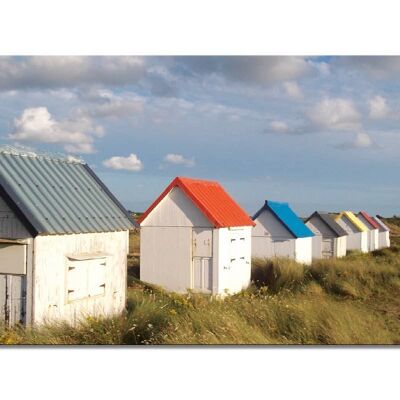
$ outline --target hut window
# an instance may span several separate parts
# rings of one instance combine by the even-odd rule
[[[105,293],[106,269],[106,258],[98,258],[94,259],[84,259],[74,260],[68,259],[66,277],[66,285],[67,291],[66,296],[68,302],[92,297],[102,295]]]

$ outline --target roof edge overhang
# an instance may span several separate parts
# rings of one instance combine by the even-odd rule
[[[360,213],[364,218],[373,228],[374,229],[379,229],[379,226],[377,222],[365,211],[360,211]]]
[[[139,225],[132,216],[106,186],[87,164],[82,164],[85,169],[101,188],[110,198],[132,224],[134,229],[135,228],[139,228]]]
[[[4,180],[0,177],[0,195],[4,200],[9,207],[13,211],[30,234],[35,238],[43,229],[40,223],[18,200],[17,196],[14,192]]]
[[[352,225],[356,227],[359,232],[368,232],[369,230],[357,217],[353,212],[349,211],[343,211],[339,213],[339,214],[335,219],[336,222],[344,216],[345,217],[350,221]]]
[[[189,198],[199,210],[215,228],[219,229],[220,228],[234,227],[243,226],[255,226],[255,222],[250,223],[247,225],[227,225],[223,224],[211,215],[208,211],[186,186],[184,182],[179,178],[181,177],[176,177],[157,198],[149,207],[145,212],[138,220],[139,224],[142,224],[149,215],[160,203],[171,191],[175,187],[179,187]],[[213,183],[218,184],[218,182],[212,181],[207,181]],[[250,222],[251,220],[250,216],[249,218]]]
[[[307,223],[309,220],[315,216],[319,217],[319,219],[323,222],[325,226],[329,228],[330,231],[334,233],[334,235],[338,238],[343,237],[348,235],[344,230],[343,234],[340,234],[331,226],[329,224],[325,219],[323,216],[324,213],[327,217],[329,217],[329,213],[327,212],[316,211],[306,219],[305,223]],[[341,228],[333,218],[332,217],[332,222],[334,225],[338,225],[339,228]]]
[[[296,239],[306,238],[310,237],[314,237],[316,235],[310,231],[312,234],[308,236],[299,236],[293,232],[291,228],[276,214],[275,210],[268,205],[268,200],[266,200],[264,204],[258,212],[253,216],[253,220],[257,218],[263,211],[264,210],[270,210],[275,216]],[[289,206],[289,202],[274,202],[277,203],[283,204]],[[308,226],[307,229],[309,229]]]

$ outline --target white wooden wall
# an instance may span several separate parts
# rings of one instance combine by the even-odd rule
[[[383,232],[379,232],[378,241],[379,239],[379,248],[391,247],[390,246],[390,236],[388,231],[381,231]]]
[[[214,286],[214,293],[220,295],[236,293],[249,286],[251,277],[251,255],[252,227],[240,227],[236,228],[221,228],[213,231],[216,238],[215,243],[218,243],[218,249],[214,257],[214,265],[217,272],[217,280]]]
[[[347,236],[342,236],[335,239],[335,255],[338,259],[339,258],[346,256],[347,248]]]
[[[27,238],[31,236],[25,227],[12,210],[11,210],[2,197],[0,197],[0,238],[19,239]]]
[[[373,251],[377,249],[379,245],[379,237],[378,233],[379,233],[378,229],[375,229],[364,217],[360,212],[357,216],[364,224],[369,230],[368,233],[368,251]]]
[[[312,237],[307,237],[305,238],[297,238],[295,241],[295,259],[297,262],[305,264],[310,265],[312,261]]]
[[[347,239],[347,250],[357,250],[363,252],[368,252],[368,231],[361,232],[344,216],[336,221],[348,234]]]
[[[192,239],[192,227],[165,227],[141,226],[140,251],[140,278],[142,281],[158,285],[168,290],[180,293],[184,293],[191,288]]]
[[[282,223],[270,210],[264,209],[262,212],[254,221],[256,225],[252,230],[252,256],[261,258],[286,257],[295,258],[295,238],[287,228]]]
[[[315,214],[306,224],[313,232],[315,235],[312,242],[313,250],[313,258],[317,259],[322,257],[322,237],[325,240],[331,240],[333,245],[333,256],[338,258],[342,257],[346,255],[347,236],[338,237],[333,233],[331,229],[327,227],[325,223]]]
[[[64,320],[73,323],[87,315],[112,315],[124,311],[126,300],[126,285],[128,242],[128,230],[120,232],[39,236],[34,239],[34,254],[33,323],[39,323],[55,320]],[[67,268],[69,260],[67,256],[74,255],[91,254],[101,253],[106,255],[105,290],[104,295],[68,302],[66,282]]]
[[[336,234],[329,228],[327,226],[321,219],[321,218],[316,215],[314,215],[306,224],[307,227],[312,230],[313,233],[322,235],[325,238],[336,238]]]
[[[171,190],[171,191],[156,207],[145,220],[141,225],[141,227],[147,226],[160,227],[194,227],[212,227],[212,226],[206,217],[205,217],[180,188],[176,187]]]
[[[311,238],[312,240],[312,258],[315,259],[321,259],[322,257],[322,235],[319,233],[315,233],[314,231],[315,235],[315,236]]]

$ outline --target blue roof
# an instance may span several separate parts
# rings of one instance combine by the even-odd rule
[[[259,212],[257,212],[253,219],[257,218],[260,213],[266,208],[270,209],[275,215],[285,226],[296,238],[302,238],[315,236],[314,234],[304,223],[293,211],[290,207],[288,203],[265,200],[265,204]]]

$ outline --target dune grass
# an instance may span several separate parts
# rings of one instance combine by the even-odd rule
[[[52,344],[71,345],[160,344],[400,344],[400,232],[400,218],[385,219],[391,230],[392,247],[367,254],[353,252],[343,259],[320,260],[307,267],[287,259],[253,260],[252,271],[252,286],[246,290],[223,300],[204,295],[193,294],[181,295],[168,293],[158,288],[145,285],[139,281],[139,233],[134,231],[130,239],[131,254],[128,258],[128,291],[127,310],[123,315],[110,318],[83,318],[75,327],[65,323],[59,323],[32,328],[15,327],[9,329],[0,328],[0,344]]]
[[[11,344],[234,344],[399,344],[400,338],[400,248],[395,246],[368,254],[353,253],[342,259],[320,260],[307,267],[286,259],[264,260],[254,260],[252,273],[253,283],[247,290],[223,300],[204,295],[193,294],[181,295],[168,293],[158,288],[144,285],[132,276],[129,280],[127,310],[124,315],[102,319],[90,317],[84,319],[75,327],[62,323],[32,328],[15,327],[11,329],[0,329],[0,343]]]

